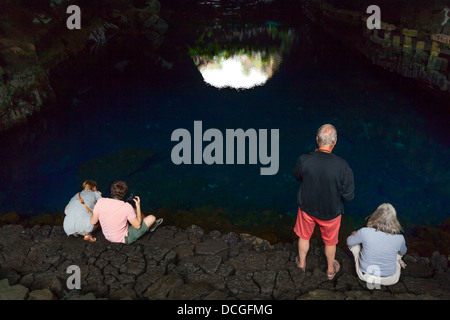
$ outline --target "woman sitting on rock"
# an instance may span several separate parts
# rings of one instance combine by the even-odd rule
[[[94,206],[101,197],[101,193],[97,189],[97,182],[90,180],[86,180],[82,185],[82,191],[75,194],[69,202],[65,209],[65,216],[63,224],[64,231],[68,236],[72,235],[76,237],[80,235],[84,236],[84,239],[93,242],[97,239],[91,235],[94,230],[94,225],[91,224],[90,220]]]
[[[368,218],[367,227],[362,228],[358,231],[354,231],[347,239],[347,244],[354,255],[356,271],[359,278],[369,284],[376,285],[391,285],[397,283],[400,276],[401,268],[406,266],[401,258],[407,251],[405,240],[403,235],[401,235],[402,229],[396,215],[396,211],[392,205],[388,203],[382,203]]]

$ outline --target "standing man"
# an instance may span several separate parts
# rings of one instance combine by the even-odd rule
[[[316,222],[319,226],[325,246],[325,254],[327,261],[327,278],[332,280],[341,267],[335,259],[336,247],[342,215],[344,211],[344,201],[351,201],[354,196],[354,179],[352,170],[346,161],[332,153],[337,141],[337,132],[334,126],[330,124],[324,124],[318,129],[316,139],[319,148],[308,154],[301,155],[298,159],[294,174],[297,180],[302,181],[298,192],[297,199],[299,207],[296,224],[294,230],[299,237],[298,249],[300,254],[296,259],[296,265],[305,272],[306,264],[306,256],[309,249],[309,241],[312,235]]]
[[[162,222],[163,218],[156,220],[154,215],[145,216],[141,213],[140,198],[137,196],[133,199],[136,205],[136,209],[129,203],[123,200],[128,192],[128,187],[126,182],[122,181],[115,181],[111,187],[111,198],[102,198],[98,200],[94,208],[90,223],[94,224],[99,221],[105,238],[110,242],[131,244],[149,231],[154,231]]]

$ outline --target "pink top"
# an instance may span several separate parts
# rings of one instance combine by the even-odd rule
[[[136,213],[131,205],[121,200],[106,198],[100,198],[97,202],[94,208],[94,213],[98,215],[103,234],[108,241],[112,242],[125,243],[125,238],[128,234],[128,220],[136,217]]]

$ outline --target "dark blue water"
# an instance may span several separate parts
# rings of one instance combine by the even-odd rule
[[[292,225],[279,227],[293,228],[296,212],[296,195],[299,185],[292,175],[297,157],[316,148],[315,137],[317,128],[324,123],[333,123],[338,131],[338,141],[334,152],[348,161],[354,172],[356,188],[356,198],[345,206],[346,214],[359,223],[380,204],[387,201],[394,205],[402,222],[409,224],[438,224],[449,215],[450,182],[449,166],[448,113],[439,111],[446,107],[433,93],[357,59],[355,54],[347,51],[338,42],[305,24],[294,26],[296,37],[290,52],[284,54],[279,68],[265,85],[248,90],[218,89],[206,84],[184,46],[171,69],[156,67],[152,70],[133,68],[133,64],[122,73],[98,70],[84,77],[97,77],[91,90],[76,94],[70,102],[33,118],[30,122],[0,137],[1,158],[0,213],[13,211],[27,215],[35,215],[43,212],[60,213],[85,178],[99,181],[101,191],[107,196],[111,181],[125,179],[134,193],[141,196],[144,211],[153,210],[166,206],[191,209],[210,205],[240,211],[234,223],[242,229],[250,229],[259,218],[256,214],[245,216],[245,210],[272,210],[278,214],[292,217]],[[259,170],[262,165],[174,165],[169,154],[176,143],[170,141],[174,129],[185,128],[193,134],[194,120],[202,120],[204,130],[215,127],[225,133],[225,129],[280,129],[279,172],[272,176],[261,176]],[[131,158],[138,152],[140,159]],[[202,221],[192,221],[201,226]]]

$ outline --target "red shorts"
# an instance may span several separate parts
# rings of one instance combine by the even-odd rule
[[[301,238],[305,240],[309,240],[313,233],[316,223],[319,225],[323,241],[325,245],[332,246],[338,244],[338,237],[341,220],[341,215],[331,220],[322,220],[311,216],[304,212],[299,208],[295,227],[294,232]]]

